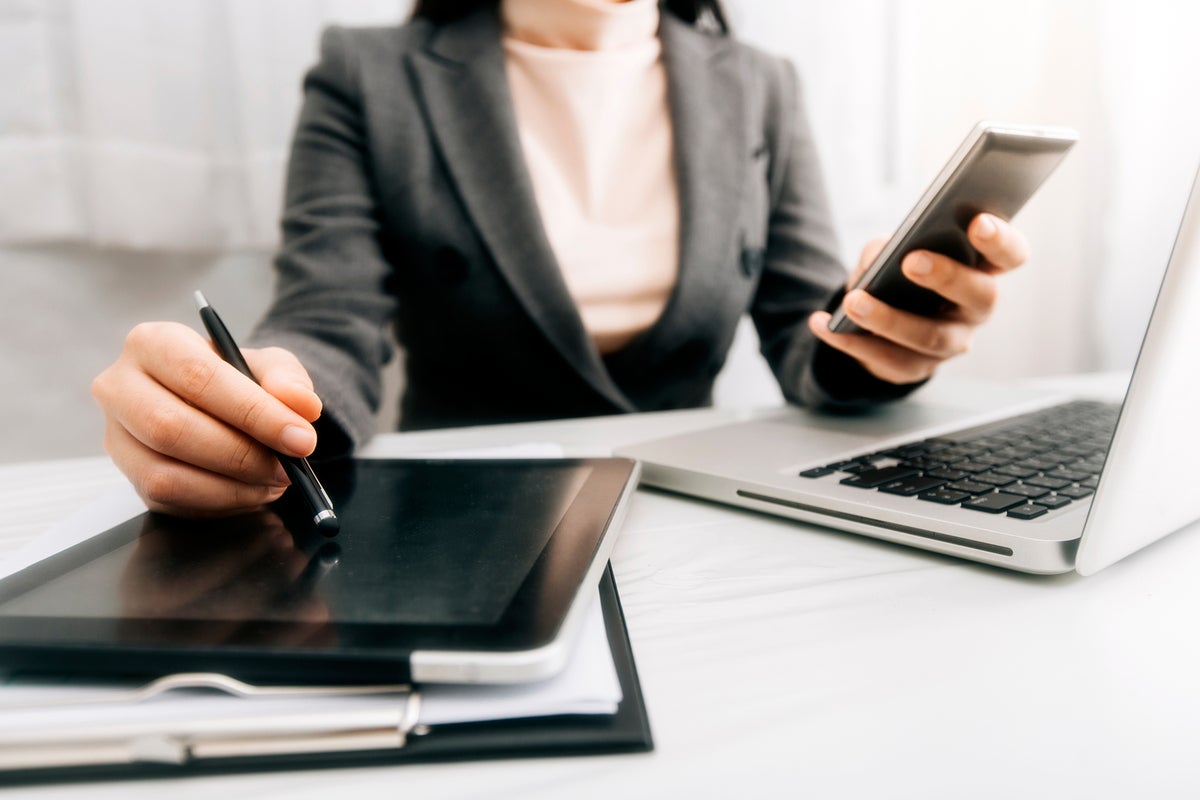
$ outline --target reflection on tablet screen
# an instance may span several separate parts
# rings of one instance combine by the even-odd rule
[[[293,519],[285,505],[231,519],[191,522],[149,513],[125,524],[137,527],[129,541],[0,605],[0,616],[294,622],[314,624],[493,625],[502,616],[592,470],[584,464],[555,471],[514,462],[503,469],[481,472],[467,464],[447,463],[437,470],[414,470],[401,461],[347,463],[340,474],[321,473],[334,499],[343,528],[335,543],[314,535],[302,514]]]

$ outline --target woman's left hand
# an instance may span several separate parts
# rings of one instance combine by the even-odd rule
[[[911,251],[902,262],[902,270],[909,280],[942,296],[947,302],[947,310],[936,318],[925,317],[890,307],[862,290],[849,291],[843,301],[848,317],[866,333],[837,334],[828,329],[830,313],[818,312],[809,317],[809,327],[820,340],[856,359],[875,377],[894,384],[909,384],[929,378],[943,361],[967,351],[975,328],[989,319],[997,298],[997,276],[1023,265],[1029,253],[1025,237],[1007,222],[990,214],[978,214],[968,227],[968,239],[984,258],[975,268],[928,251]],[[888,241],[884,238],[871,241],[863,250],[860,261],[847,286],[852,286]]]

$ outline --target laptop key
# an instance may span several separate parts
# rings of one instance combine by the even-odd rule
[[[1037,503],[1046,507],[1052,510],[1065,506],[1071,503],[1072,499],[1058,494],[1054,494],[1037,498]]]
[[[1047,456],[1043,457],[1037,457],[1024,460],[1017,463],[1017,466],[1024,467],[1040,471],[1053,469],[1062,463],[1062,459]]]
[[[1022,483],[1008,485],[1004,487],[1004,491],[1008,493],[1020,495],[1027,498],[1034,499],[1050,494],[1050,490],[1043,487],[1033,486]]]
[[[1047,477],[1061,479],[1076,483],[1085,480],[1091,476],[1091,472],[1086,472],[1059,467],[1059,468],[1046,473]]]
[[[957,505],[971,497],[969,493],[956,491],[943,487],[918,494],[918,498],[926,501],[939,503],[945,505]]]
[[[953,462],[947,465],[951,468],[972,473],[985,472],[991,470],[994,465],[991,464],[968,460]]]
[[[1021,496],[1000,492],[982,495],[962,503],[963,508],[991,513],[1002,513],[1012,508],[1026,503],[1027,499]]]
[[[1088,496],[1094,493],[1094,489],[1078,486],[1068,486],[1057,489],[1057,495],[1064,496],[1073,499],[1080,499]]]
[[[884,467],[866,471],[840,481],[841,484],[862,488],[875,488],[885,484],[918,474],[916,470],[910,468],[896,467]]]
[[[948,488],[969,493],[973,495],[990,491],[993,487],[989,484],[981,483],[970,480],[964,480],[950,484]]]
[[[997,473],[1011,476],[1020,479],[1032,477],[1038,474],[1037,470],[1019,466],[1014,464],[998,467],[993,471]]]
[[[1034,519],[1047,513],[1049,509],[1042,505],[1031,503],[1018,506],[1009,510],[1006,514],[1010,517],[1026,520]]]
[[[1030,478],[1025,480],[1026,484],[1043,487],[1048,489],[1057,490],[1069,486],[1071,482],[1063,479],[1050,477],[1046,475]]]
[[[880,492],[905,496],[911,496],[937,488],[944,484],[945,480],[923,476],[913,476],[885,484],[879,488]]]
[[[946,466],[945,462],[929,456],[921,456],[919,457],[903,459],[898,466],[908,467],[923,471],[942,468]]]
[[[926,474],[932,477],[943,479],[949,481],[955,481],[970,477],[971,473],[960,470],[949,468],[942,469],[934,469],[926,471]]]
[[[835,473],[837,470],[826,467],[818,467],[800,472],[798,476],[808,478],[817,478],[826,476]]]
[[[1016,478],[1009,475],[1000,474],[994,471],[980,473],[973,476],[971,480],[976,482],[983,483],[998,487],[1007,485],[1016,482]]]

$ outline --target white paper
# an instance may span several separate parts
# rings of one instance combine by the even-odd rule
[[[105,494],[49,528],[21,547],[4,557],[0,558],[0,578],[6,577],[63,550],[87,540],[145,511],[146,507],[129,483],[122,483],[119,487]]]
[[[328,715],[332,718],[373,709],[401,708],[405,694],[338,697],[308,696],[302,697],[239,698],[208,690],[178,690],[135,703],[104,703],[105,698],[120,698],[137,684],[100,683],[77,679],[35,683],[11,679],[0,680],[0,749],[61,732],[62,739],[86,740],[133,728],[186,732],[190,724],[224,720],[232,722],[270,717]],[[613,714],[623,696],[608,644],[598,595],[585,619],[577,645],[562,673],[541,683],[495,687],[443,685],[421,686],[420,724],[430,725],[573,714]]]

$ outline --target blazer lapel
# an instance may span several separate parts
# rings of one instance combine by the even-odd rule
[[[500,22],[494,10],[482,12],[436,30],[424,52],[414,55],[411,65],[436,139],[469,214],[514,293],[547,338],[581,375],[620,410],[636,410],[627,396],[615,385],[585,330],[545,234],[522,149],[506,77]]]
[[[729,282],[739,279],[735,266],[738,255],[734,238],[750,150],[746,129],[746,111],[735,47],[728,36],[706,35],[664,11],[660,27],[673,127],[681,219],[680,273],[675,295],[658,326],[669,332],[709,327],[712,298],[726,291]]]

